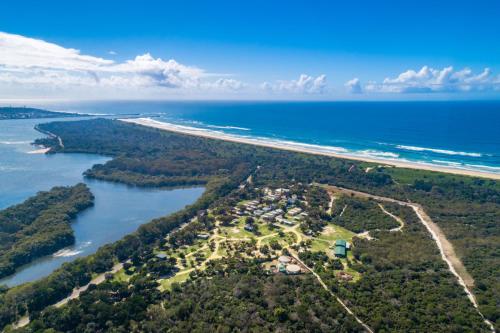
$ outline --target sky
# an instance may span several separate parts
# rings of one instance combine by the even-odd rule
[[[0,100],[45,99],[238,99],[359,100],[500,99],[500,2],[496,0],[446,1],[385,1],[214,1],[93,1],[45,1],[1,0],[0,5]]]

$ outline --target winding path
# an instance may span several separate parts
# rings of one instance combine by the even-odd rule
[[[393,228],[388,231],[392,232],[397,232],[402,231],[402,230],[405,225],[404,221],[399,217],[389,212],[380,204],[378,204],[378,205],[383,212],[387,215],[391,217],[399,223],[400,225],[399,227]]]
[[[86,285],[78,288],[73,289],[72,293],[68,296],[60,301],[52,305],[58,308],[68,303],[70,300],[78,298],[80,294],[87,290],[91,284],[98,285],[106,280],[105,276],[109,273],[114,274],[123,268],[123,263],[118,263],[113,266],[111,270],[104,273],[100,274],[93,279]],[[28,315],[22,317],[16,322],[11,326],[16,329],[23,327],[29,324],[30,320]]]
[[[304,262],[299,259],[298,255],[290,250],[289,251],[291,255],[291,256],[310,272],[313,274],[320,284],[331,296],[335,298],[340,305],[361,325],[362,325],[365,330],[370,333],[374,333],[374,331],[365,323],[358,317],[357,317],[351,309],[336,295],[331,291],[321,278],[314,270],[307,266]]]

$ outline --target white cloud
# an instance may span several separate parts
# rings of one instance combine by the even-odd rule
[[[182,90],[186,92],[195,90],[202,91],[206,89],[238,90],[245,86],[238,80],[223,78],[216,78],[211,74],[199,68],[182,64],[172,59],[166,60],[155,58],[148,53],[137,56],[133,59],[121,62],[83,54],[78,50],[64,47],[45,41],[7,33],[0,32],[0,92],[15,91],[22,95],[24,90],[34,91],[38,90],[42,95],[48,91],[62,90],[66,92],[70,90],[79,90],[81,95],[92,89],[105,96],[107,91],[118,90],[122,93],[127,90],[134,94],[162,91]]]
[[[327,84],[326,81],[326,75],[322,74],[315,78],[315,77],[304,74],[301,74],[298,80],[280,80],[273,83],[265,82],[261,85],[261,89],[273,92],[288,93],[311,94],[320,94],[325,92]]]
[[[359,79],[358,78],[354,78],[348,81],[344,84],[346,88],[347,88],[349,92],[355,94],[359,94],[363,93],[363,90]]]
[[[456,71],[450,66],[440,70],[431,68],[427,66],[423,66],[419,71],[412,70],[408,70],[400,74],[395,78],[386,78],[382,83],[370,82],[365,86],[365,90],[377,92],[412,93],[452,92],[487,91],[491,91],[500,90],[500,77],[493,75],[489,68],[485,68],[481,73],[475,74],[468,68]]]
[[[243,82],[233,79],[223,78],[219,78],[214,82],[209,84],[209,88],[210,88],[227,91],[238,91],[246,87],[246,86]]]

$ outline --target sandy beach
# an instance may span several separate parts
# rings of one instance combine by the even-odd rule
[[[51,148],[42,148],[38,149],[27,152],[29,154],[43,154],[47,153],[50,149]]]
[[[292,142],[270,141],[246,137],[241,137],[227,134],[217,131],[208,131],[208,130],[156,121],[149,118],[134,118],[132,119],[118,119],[121,121],[183,134],[240,143],[303,153],[313,154],[345,159],[380,164],[387,166],[441,172],[447,173],[500,180],[500,174],[490,172],[475,170],[471,170],[421,163],[388,159],[349,155],[349,153],[345,153],[340,149],[335,150],[320,146]]]

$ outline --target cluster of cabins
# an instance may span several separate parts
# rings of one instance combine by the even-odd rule
[[[234,213],[239,216],[252,216],[271,223],[276,222],[285,225],[291,226],[295,224],[308,214],[300,208],[294,205],[299,201],[297,195],[295,194],[290,195],[290,189],[280,188],[274,190],[267,188],[263,188],[263,195],[259,200],[251,200],[234,209]],[[286,208],[287,212],[284,211]],[[283,207],[283,209],[278,207]]]

